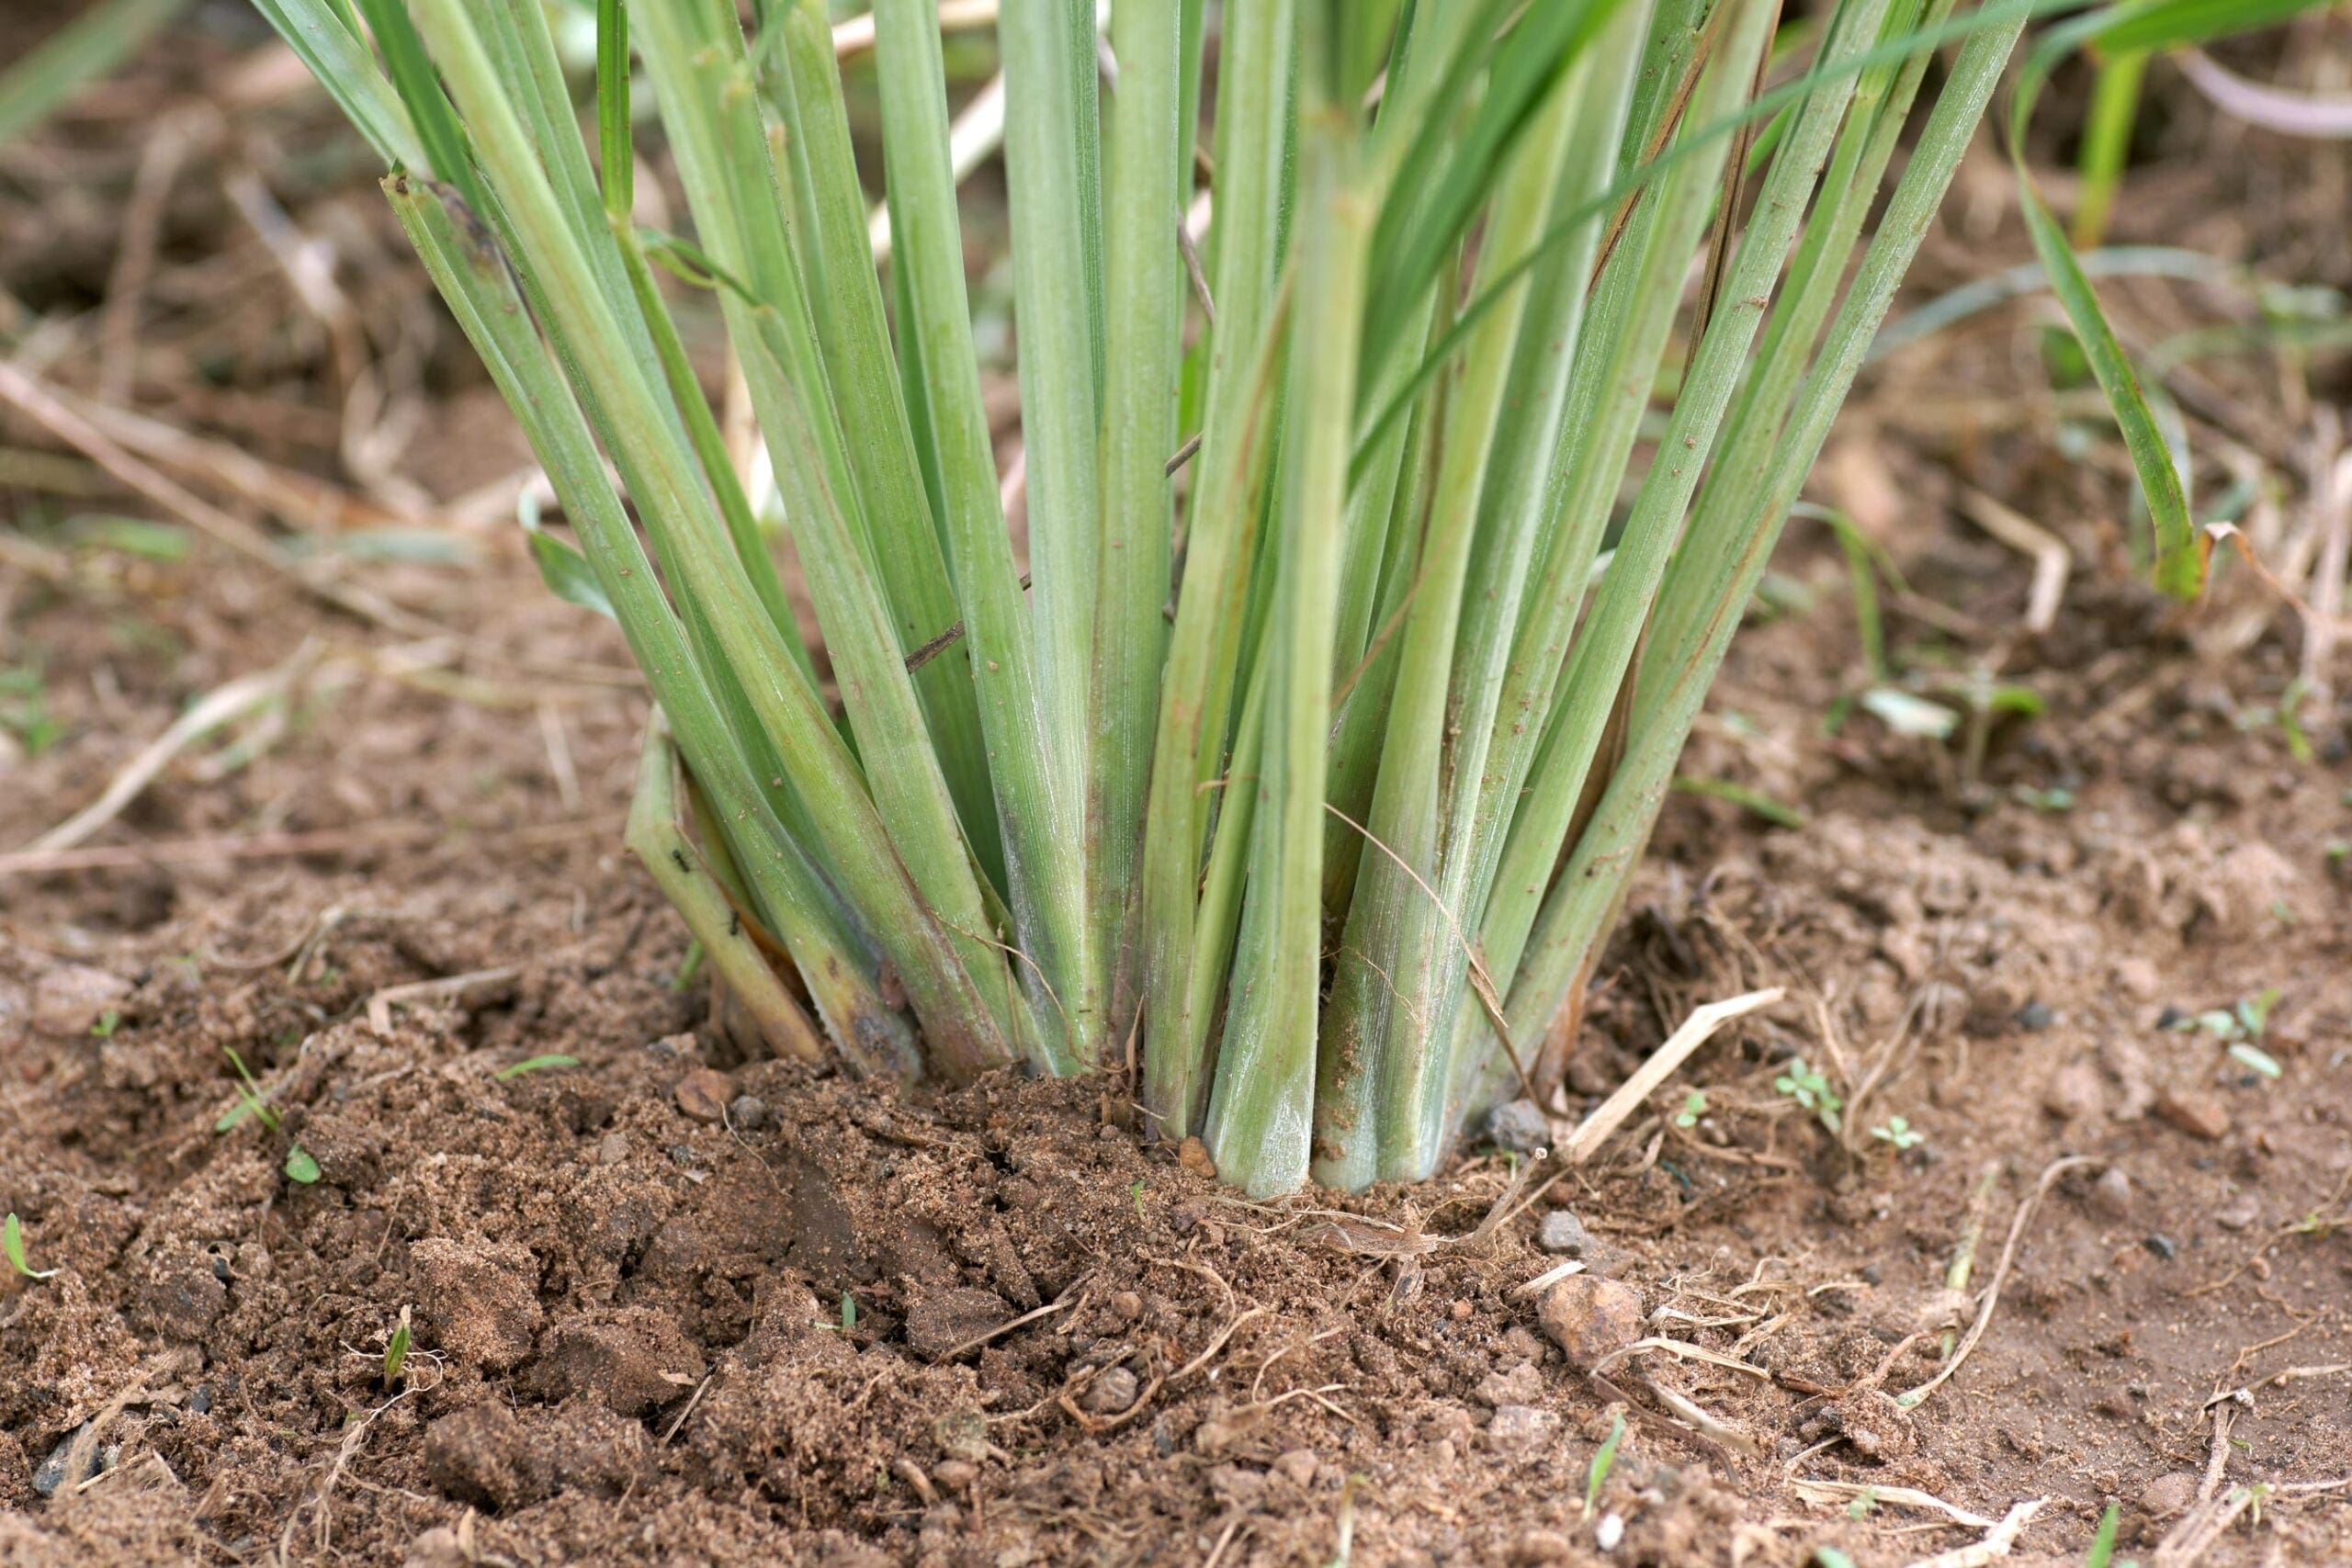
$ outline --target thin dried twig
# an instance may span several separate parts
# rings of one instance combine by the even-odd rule
[[[969,1351],[982,1347],[1000,1337],[1029,1324],[1055,1314],[1064,1310],[1091,1276],[1081,1276],[1053,1301],[961,1343],[939,1358],[939,1361],[951,1361]]]
[[[1978,1542],[1915,1562],[1909,1568],[1983,1568],[1985,1564],[2008,1556],[2018,1538],[2050,1499],[2041,1498],[2020,1502],[2008,1510],[2007,1514]]]
[[[1702,1006],[1636,1070],[1634,1074],[1575,1129],[1555,1152],[1568,1166],[1581,1164],[1692,1054],[1724,1024],[1781,1001],[1786,992],[1775,986]]]
[[[2020,1203],[1993,1276],[1987,1285],[1977,1315],[1950,1358],[1928,1382],[1896,1398],[1898,1406],[1912,1409],[1957,1371],[1981,1339],[1991,1320],[2024,1232],[2043,1196],[2060,1175],[2069,1170],[2106,1163],[2093,1156],[2074,1156],[2054,1161],[2041,1174],[2030,1193]]]
[[[365,1009],[371,1027],[379,1036],[388,1036],[391,1027],[391,1008],[445,996],[464,1002],[508,985],[518,976],[518,968],[509,965],[380,988],[368,997]]]
[[[1800,1478],[1793,1484],[1800,1495],[1809,1502],[1829,1502],[1867,1495],[1875,1504],[1913,1508],[1940,1514],[1956,1524],[1980,1529],[1996,1529],[1998,1521],[1956,1506],[1923,1491],[1904,1487],[1860,1483],[1821,1478]]]
[[[307,639],[288,660],[273,669],[243,676],[220,685],[195,705],[119,769],[96,801],[32,842],[28,851],[40,852],[68,850],[83,842],[125,810],[184,749],[206,734],[282,697],[315,660],[316,644]]]
[[[2022,626],[2035,635],[2048,632],[2054,624],[2072,567],[2071,555],[2063,540],[2041,525],[1983,491],[1969,488],[1962,493],[1962,512],[1996,540],[2032,560],[2034,569]]]
[[[455,830],[447,823],[376,823],[345,829],[248,835],[214,835],[137,844],[95,846],[55,851],[25,851],[0,854],[0,877],[81,871],[133,869],[149,864],[173,864],[216,860],[241,862],[431,845]],[[567,821],[532,824],[508,831],[480,835],[473,842],[526,845],[616,834],[625,823],[623,814],[606,814]]]

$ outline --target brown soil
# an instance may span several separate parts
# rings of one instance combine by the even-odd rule
[[[1896,1499],[1908,1487],[1989,1518],[2045,1498],[2010,1561],[2076,1563],[2110,1498],[2142,1558],[2199,1495],[2273,1485],[2200,1562],[2352,1561],[2346,1492],[2290,1489],[2352,1472],[2352,921],[2345,894],[2352,739],[2341,704],[2303,705],[2304,761],[2272,715],[2302,652],[2299,624],[2243,571],[2188,615],[2130,585],[2115,455],[2060,458],[2028,305],[1905,353],[1864,386],[1818,485],[1886,544],[1910,583],[1888,612],[1902,659],[2032,687],[2046,711],[1990,727],[1981,753],[1823,716],[1863,682],[1841,558],[1826,533],[1797,524],[1778,567],[1809,602],[1743,637],[1685,770],[1756,787],[1809,816],[1789,829],[1690,795],[1672,802],[1569,1075],[1579,1115],[1702,1002],[1774,984],[1791,998],[1725,1031],[1600,1153],[1482,1236],[1511,1171],[1478,1147],[1427,1187],[1252,1208],[1136,1134],[1115,1081],[898,1090],[744,1058],[678,973],[684,940],[616,839],[644,710],[616,635],[540,591],[506,524],[450,530],[479,565],[394,564],[369,582],[413,617],[390,632],[204,543],[180,562],[74,547],[56,524],[76,511],[156,513],[89,466],[0,491],[2,665],[35,669],[55,744],[1,761],[0,844],[23,845],[80,807],[192,698],[313,644],[281,730],[193,747],[95,840],[122,863],[0,878],[0,1192],[45,1280],[0,1278],[0,1562],[1542,1562],[1798,1564],[1830,1545],[1868,1564],[1906,1562],[1983,1537]],[[139,407],[419,513],[513,470],[520,453],[446,334],[398,281],[396,242],[349,169],[298,169],[288,150],[323,114],[288,108],[238,153],[405,325],[368,325],[419,434],[364,484],[338,463],[334,333],[301,310],[207,166],[176,183],[132,385]],[[0,285],[35,314],[80,310],[103,293],[158,84],[250,41],[198,31],[0,165]],[[2277,276],[2343,287],[2346,155],[2213,128],[2180,104],[2123,235],[2290,263]],[[2346,376],[2341,355],[2299,378],[2248,360],[2198,383],[2278,490],[2285,526],[2312,513],[2300,464]],[[1589,1273],[1630,1287],[1643,1334],[1691,1346],[1573,1369],[1519,1286],[1555,1263],[1536,1233],[1577,1216]],[[1961,517],[1972,488],[2057,527],[2077,564],[2055,627],[2021,632],[2030,564]],[[1923,294],[2022,254],[1992,159],[1922,265]],[[2267,1081],[2208,1031],[2165,1025],[2270,991]],[[2225,305],[2154,284],[2116,288],[2128,328],[2154,335]],[[1799,1054],[1849,1101],[1839,1136],[1772,1086]],[[2297,170],[2290,195],[2230,207],[2235,159]],[[216,1124],[239,1099],[232,1049],[284,1122]],[[1950,1382],[1901,1406],[1970,1319],[1984,1331]],[[1984,1236],[1967,1298],[1945,1276],[1973,1213]],[[88,324],[43,374],[91,389]],[[1618,1415],[1630,1425],[1588,1516],[1589,1469]],[[30,420],[0,412],[0,447],[54,446]],[[1926,1136],[1905,1153],[1868,1132],[1897,1116]],[[413,1348],[388,1387],[386,1342],[407,1313]],[[298,1143],[320,1179],[280,1174]],[[1861,1504],[1803,1481],[1875,1487]]]

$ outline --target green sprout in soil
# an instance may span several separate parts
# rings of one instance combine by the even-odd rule
[[[383,1365],[383,1384],[388,1390],[397,1385],[410,1348],[412,1329],[410,1308],[402,1306],[399,1319],[388,1338]]]
[[[1824,1074],[1809,1066],[1804,1056],[1794,1056],[1787,1063],[1785,1070],[1772,1080],[1775,1090],[1817,1116],[1824,1127],[1834,1134],[1840,1131],[1843,1102]]]
[[[0,1252],[5,1252],[7,1261],[18,1274],[28,1280],[39,1280],[52,1277],[61,1270],[54,1269],[38,1271],[29,1266],[24,1242],[21,1221],[16,1213],[10,1211],[0,1224]]]
[[[19,666],[0,671],[0,728],[12,735],[27,757],[39,757],[63,737],[63,727],[50,715],[43,675],[36,666]]]
[[[2114,1555],[2120,1519],[2120,1505],[2111,1501],[2105,1510],[2084,1563],[2084,1568],[2112,1568]]]
[[[825,0],[599,0],[594,144],[582,138],[545,10],[471,0],[255,0],[381,158],[395,215],[534,446],[571,535],[529,534],[550,590],[616,618],[657,701],[625,839],[778,1055],[958,1083],[1012,1066],[1061,1077],[1135,1057],[1156,1134],[1202,1138],[1223,1178],[1256,1195],[1425,1178],[1496,1103],[1559,1082],[1567,1040],[1550,1027],[1596,966],[1729,638],[2033,11],[2009,0],[1837,0],[1783,63],[1774,0],[1121,2],[1098,41],[1092,0],[1004,0],[999,15],[1027,557],[1008,527],[969,299],[936,5],[876,0],[875,82],[889,275],[883,276]],[[2178,476],[2086,281],[2018,164],[2038,252],[2147,491],[2159,585],[2193,599],[2203,572]],[[2221,30],[2228,6],[2129,0],[2044,33],[2010,99],[2013,145],[2058,59],[2087,45],[2167,50]],[[724,331],[777,492],[755,505],[687,349]],[[634,186],[639,133],[659,138],[682,193],[673,233],[640,228]],[[786,515],[830,678],[799,624],[761,517]]]
[[[1871,1136],[1891,1145],[1896,1151],[1906,1151],[1926,1142],[1926,1134],[1912,1128],[1905,1118],[1894,1115],[1886,1122],[1870,1129]]]
[[[102,1011],[97,1021],[92,1027],[90,1032],[93,1036],[102,1039],[111,1038],[119,1027],[121,1016],[119,1009],[107,1008]]]
[[[1686,1094],[1681,1108],[1673,1120],[1677,1127],[1687,1130],[1695,1127],[1700,1120],[1709,1110],[1708,1097],[1703,1090],[1691,1090]]]
[[[2269,987],[2241,999],[2228,1009],[2215,1009],[2177,1019],[2168,1026],[2176,1032],[2202,1032],[2225,1044],[2228,1055],[2242,1066],[2267,1079],[2282,1078],[2284,1069],[2275,1057],[2256,1043],[2267,1032],[2268,1019],[2281,994],[2278,987]]]
[[[1856,1568],[1853,1559],[1838,1549],[1828,1545],[1819,1545],[1815,1549],[1814,1561],[1818,1568]]]
[[[504,1082],[536,1072],[578,1066],[581,1059],[571,1055],[557,1053],[534,1055],[499,1069],[493,1075],[498,1081]]]
[[[227,1133],[250,1114],[273,1133],[282,1128],[282,1119],[270,1106],[240,1054],[225,1044],[222,1048],[239,1077],[238,1101],[216,1120],[215,1133]],[[297,1142],[290,1145],[282,1167],[285,1175],[299,1185],[312,1185],[321,1179],[322,1171],[314,1157]]]
[[[1849,1502],[1847,1511],[1848,1518],[1858,1521],[1865,1518],[1877,1508],[1877,1495],[1875,1488],[1867,1486]]]
[[[1584,1497],[1584,1513],[1589,1517],[1595,1509],[1606,1482],[1616,1461],[1625,1427],[1623,1413],[1613,1417],[1611,1429],[1589,1462]]]

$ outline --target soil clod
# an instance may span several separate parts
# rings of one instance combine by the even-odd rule
[[[733,1089],[726,1075],[707,1066],[691,1072],[678,1082],[673,1091],[674,1100],[680,1111],[691,1120],[715,1124],[723,1119]]]
[[[528,1355],[542,1317],[537,1295],[538,1268],[530,1249],[518,1245],[432,1237],[413,1244],[410,1255],[419,1290],[424,1326],[433,1343],[460,1364],[497,1372],[513,1368]]]
[[[1544,1329],[1561,1348],[1571,1366],[1584,1371],[1635,1342],[1641,1337],[1644,1311],[1640,1293],[1625,1283],[1590,1274],[1575,1274],[1558,1281],[1546,1290],[1538,1312]]]
[[[2233,1122],[2228,1109],[2215,1097],[2205,1092],[2167,1089],[2158,1095],[2154,1112],[2165,1123],[2188,1135],[2203,1141],[2217,1142],[2228,1135]]]

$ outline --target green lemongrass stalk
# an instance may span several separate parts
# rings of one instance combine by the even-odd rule
[[[908,1075],[1133,1065],[1156,1133],[1204,1136],[1226,1178],[1255,1193],[1426,1174],[1495,1100],[1556,1081],[1556,1034],[1613,923],[1689,728],[1778,531],[2027,19],[2071,0],[1847,0],[1774,46],[1774,0],[1122,0],[1100,40],[1091,0],[1004,0],[1000,27],[1029,570],[1007,525],[972,328],[936,17],[928,0],[876,0],[888,278],[875,269],[849,112],[820,0],[762,0],[754,39],[727,0],[600,1],[594,152],[536,0],[257,1],[390,165],[394,209],[548,472],[581,552],[542,534],[531,547],[552,578],[594,577],[659,703],[628,840],[779,1052]],[[839,700],[821,688],[681,327],[685,309],[717,316],[748,389]],[[2212,29],[2223,0],[2135,0],[2051,35],[2144,51]],[[1203,299],[1195,300],[1181,241],[1204,102],[1215,105]],[[1875,231],[1871,221],[1933,48],[1961,47]],[[684,193],[674,236],[635,226],[640,155]],[[2034,234],[2079,326],[2097,316],[2039,202]],[[660,137],[636,145],[628,95],[635,67],[656,97]],[[2185,514],[2171,494],[2155,510],[2177,582]],[[1222,27],[1213,93],[1200,80],[1209,17]],[[2119,398],[2144,473],[2145,409]],[[2101,380],[2132,389],[2118,349]]]
[[[736,903],[734,869],[708,864],[681,828],[677,785],[678,752],[660,721],[659,712],[643,748],[635,795],[625,830],[625,840],[663,894],[677,909],[715,969],[749,1012],[775,1054],[810,1063],[821,1061],[826,1052],[812,1024],[762,952]]]
[[[1293,352],[1287,383],[1294,424],[1286,436],[1274,555],[1276,626],[1267,648],[1261,771],[1258,778],[1231,781],[1260,795],[1233,986],[1234,998],[1205,1128],[1208,1145],[1228,1180],[1261,1197],[1295,1190],[1308,1173],[1315,1100],[1317,1000],[1321,987],[1321,855],[1336,581],[1356,384],[1355,344],[1366,287],[1371,207],[1359,185],[1354,111],[1328,75],[1334,30],[1318,7],[1309,6],[1301,29],[1299,204],[1306,218],[1296,274],[1301,330],[1321,353]]]
[[[1012,208],[1012,244],[1032,589],[1030,610],[1037,694],[1057,791],[1068,792],[1084,812],[1095,735],[1091,673],[1102,522],[1098,442],[1102,382],[1099,192],[1093,175],[1100,129],[1094,116],[1092,29],[1088,26],[1083,72],[1072,62],[1075,17],[1091,15],[1092,0],[1005,0],[998,30],[1007,92],[1005,166]],[[1087,912],[1084,934],[1058,987],[1080,1059],[1091,1063],[1100,1055],[1106,1029],[1110,958],[1096,944],[1096,844],[1082,842],[1080,893]]]

